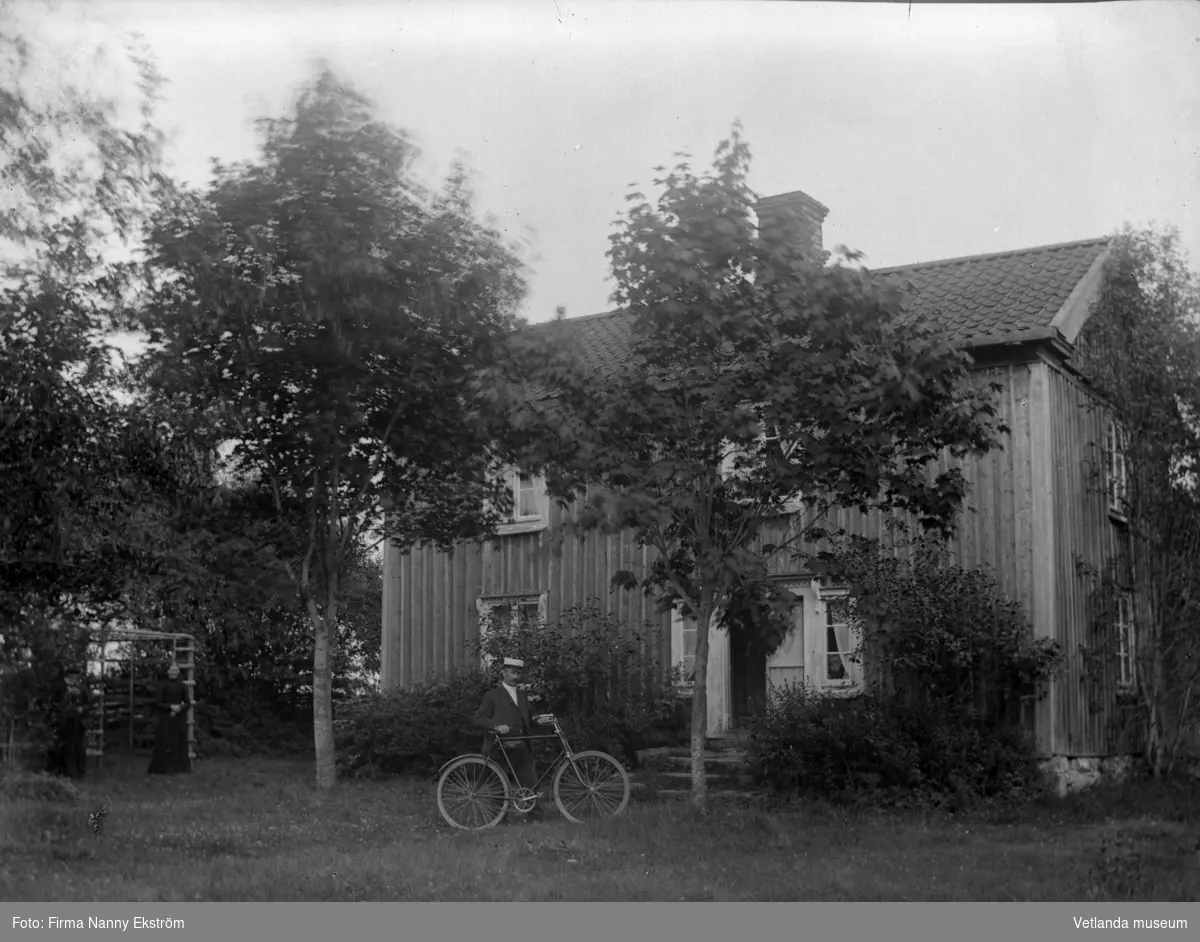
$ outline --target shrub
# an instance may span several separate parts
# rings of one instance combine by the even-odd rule
[[[1026,794],[1039,786],[1042,778],[1027,738],[1019,731],[1004,728],[986,729],[968,718],[934,717],[922,709],[872,697],[837,698],[794,687],[778,693],[763,717],[752,726],[748,750],[748,762],[758,781],[778,792],[798,792],[840,802],[869,800],[878,804],[923,805],[968,805],[981,800]]]
[[[655,655],[659,648],[659,630],[648,623],[639,631],[627,629],[613,614],[602,611],[598,600],[566,610],[555,624],[488,625],[472,649],[476,654],[491,658],[497,683],[500,661],[505,657],[519,657],[526,661],[526,678],[536,711],[557,714],[574,749],[604,749],[630,765],[638,749],[677,741],[676,696]]]
[[[901,726],[903,734],[914,743],[920,757],[922,779],[934,794],[961,804],[996,798],[1024,798],[1041,790],[1045,783],[1033,745],[1032,734],[1016,726],[990,724],[973,715],[934,715],[927,708],[897,707],[893,705],[889,710]]]
[[[917,708],[926,708],[932,715],[975,716],[986,725],[1009,725],[1019,720],[1017,709],[1022,698],[1044,695],[1043,682],[1056,672],[1061,662],[1060,644],[1050,639],[1035,639],[1019,604],[1005,597],[987,574],[952,564],[945,545],[928,538],[915,540],[910,558],[883,554],[875,541],[853,538],[820,555],[820,566],[832,580],[849,585],[853,599],[853,616],[862,638],[861,655],[879,693]]]
[[[803,689],[783,690],[751,733],[751,757],[759,779],[777,790],[800,790],[835,797],[863,797],[922,803],[965,803],[1002,796],[1026,795],[1043,784],[1030,736],[1021,726],[1021,702],[1044,694],[1043,682],[1058,668],[1061,658],[1057,643],[1033,637],[1019,605],[1004,597],[986,574],[950,564],[944,545],[918,539],[909,558],[881,554],[876,543],[854,538],[819,556],[823,573],[850,589],[870,695],[847,700],[818,695]]]
[[[763,717],[752,724],[747,754],[751,768],[759,780],[777,791],[799,791],[835,798],[857,790],[909,786],[919,781],[920,773],[915,744],[902,735],[876,701],[869,698],[835,698],[817,694],[802,686],[791,686],[777,692]]]
[[[485,671],[464,670],[407,688],[365,695],[336,705],[334,732],[340,770],[349,775],[397,774],[407,772],[428,773],[436,771],[446,760],[464,752],[478,752],[483,734],[471,724],[482,697],[495,684]]]
[[[335,739],[341,771],[354,776],[436,771],[445,760],[464,752],[477,752],[484,734],[471,723],[484,694],[498,683],[502,657],[521,656],[527,663],[526,677],[534,713],[551,712],[557,715],[574,750],[602,749],[633,766],[637,749],[673,742],[676,707],[673,691],[660,675],[653,641],[638,633],[624,631],[622,624],[593,604],[572,609],[551,626],[520,626],[510,631],[486,630],[472,651],[493,658],[489,669],[463,669],[408,688],[351,699],[335,707]]]
[[[196,747],[199,754],[209,757],[229,757],[240,758],[250,756],[286,757],[311,754],[313,746],[313,731],[311,715],[273,709],[273,704],[246,697],[207,697],[195,712]]]

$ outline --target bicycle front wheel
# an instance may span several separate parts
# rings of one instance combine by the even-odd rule
[[[437,788],[437,805],[442,816],[452,827],[468,830],[483,830],[496,825],[504,816],[508,808],[509,788],[507,777],[495,763],[479,755],[465,755],[453,760],[441,773]]]
[[[613,756],[597,751],[584,751],[563,762],[557,770],[553,783],[553,795],[558,809],[568,820],[577,823],[613,817],[621,813],[628,804],[631,790],[628,776],[623,766]]]

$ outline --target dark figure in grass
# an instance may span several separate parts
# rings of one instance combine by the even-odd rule
[[[506,754],[520,785],[532,789],[536,781],[531,743],[502,739],[506,735],[531,735],[533,730],[530,707],[527,696],[518,686],[523,676],[524,661],[513,658],[504,658],[501,684],[485,695],[474,717],[474,726],[487,730],[482,750],[485,755],[489,754],[494,743],[498,740]],[[535,806],[529,817],[541,817],[541,809]],[[506,763],[500,763],[503,769]]]
[[[87,761],[85,716],[88,704],[88,693],[79,670],[71,667],[61,671],[55,683],[52,694],[55,730],[55,740],[50,752],[48,770],[53,774],[61,774],[73,779],[82,779],[86,772]]]
[[[154,749],[148,770],[148,774],[172,774],[190,772],[191,766],[187,719],[189,700],[187,687],[179,678],[179,667],[173,663],[168,668],[166,680],[161,685],[156,705],[157,723]]]

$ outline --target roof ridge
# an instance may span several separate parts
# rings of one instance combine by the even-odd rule
[[[537,328],[562,322],[572,324],[588,320],[596,320],[607,317],[611,317],[627,313],[626,309],[616,308],[608,311],[564,317],[560,319],[556,317],[543,321],[527,323],[526,328]]]
[[[1095,237],[1095,238],[1028,247],[1017,249],[923,262],[877,269],[866,269],[870,275],[881,275],[911,273],[972,262],[1003,259],[1089,246],[1102,247],[1111,244],[1112,236]],[[569,325],[582,333],[595,334],[595,329],[587,330],[592,324],[598,327],[607,320],[616,322],[629,316],[629,310],[622,308],[615,308],[611,310],[560,318],[526,324],[524,330],[546,330],[559,323]],[[602,329],[602,334],[611,334],[611,329]]]
[[[871,268],[866,269],[873,274],[884,274],[922,268],[1013,256],[1092,245],[1106,244],[1112,240],[1110,236],[1086,239],[986,253],[904,264],[875,269]]]

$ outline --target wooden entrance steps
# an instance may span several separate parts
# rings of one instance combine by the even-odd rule
[[[664,800],[686,800],[690,794],[691,782],[691,751],[685,747],[663,747],[639,752],[639,770],[630,777],[644,787],[638,789],[639,796]],[[753,778],[746,766],[746,755],[740,745],[710,743],[704,754],[709,796],[746,799],[757,797]]]

